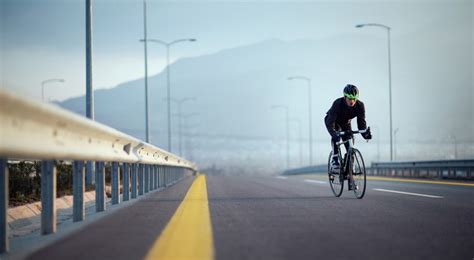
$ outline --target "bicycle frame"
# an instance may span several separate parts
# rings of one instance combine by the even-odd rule
[[[352,181],[353,183],[352,169],[349,168],[350,164],[349,165],[350,160],[347,158],[351,158],[353,153],[353,145],[355,141],[353,134],[362,134],[368,131],[366,128],[365,130],[351,131],[353,130],[337,132],[339,136],[343,136],[347,134],[351,134],[351,138],[348,139],[344,141],[337,142],[336,144],[338,148],[339,154],[339,156],[341,156],[343,161],[341,174],[344,174],[344,179],[348,179],[349,181],[348,188],[351,189]],[[348,143],[346,154],[342,158],[342,152],[340,146],[346,143]]]
[[[349,166],[349,162],[348,158],[351,158],[348,156],[352,156],[352,152],[354,140],[354,137],[351,137],[350,139],[336,143],[337,146],[339,151],[339,155],[342,159],[343,164],[342,165],[342,169],[341,174],[344,174],[345,178],[346,177],[349,175],[352,179],[352,171],[350,171]],[[344,143],[348,143],[348,145],[346,153],[342,157],[342,152],[341,145],[346,144]]]

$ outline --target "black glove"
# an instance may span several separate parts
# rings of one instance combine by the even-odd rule
[[[370,132],[370,127],[368,127],[366,132],[361,134],[364,139],[368,140],[372,139],[371,130]]]

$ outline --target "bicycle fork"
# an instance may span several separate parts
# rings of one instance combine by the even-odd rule
[[[349,150],[346,154],[345,163],[344,168],[346,169],[345,171],[346,177],[347,175],[348,186],[348,190],[352,190],[354,189],[353,172],[351,160],[353,159],[352,148],[351,146]]]

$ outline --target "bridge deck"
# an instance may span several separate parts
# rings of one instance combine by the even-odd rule
[[[366,197],[361,200],[356,200],[350,192],[345,191],[340,199],[333,196],[325,179],[314,176],[297,176],[285,178],[265,177],[241,177],[207,176],[207,187],[216,259],[339,259],[344,258],[367,259],[397,259],[401,258],[423,259],[469,259],[473,257],[474,239],[474,187],[465,186],[373,180],[369,181]],[[116,258],[121,259],[141,259],[146,255],[176,210],[195,178],[189,177],[166,190],[155,193],[94,223],[62,240],[30,255],[29,259],[58,259],[62,257],[88,259]]]

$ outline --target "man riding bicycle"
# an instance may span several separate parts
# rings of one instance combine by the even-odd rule
[[[357,116],[357,124],[359,130],[364,130],[367,126],[365,119],[365,108],[364,103],[358,100],[359,94],[358,88],[353,85],[349,84],[344,87],[343,93],[344,97],[339,98],[335,100],[325,116],[325,121],[326,127],[331,137],[333,153],[331,161],[331,172],[339,173],[341,167],[338,158],[339,157],[337,143],[342,139],[337,133],[339,131],[351,131],[351,120]],[[370,129],[364,133],[362,133],[363,138],[367,140],[372,139]],[[350,136],[342,136],[343,142],[351,138]],[[346,142],[345,146],[348,150],[348,145]]]

